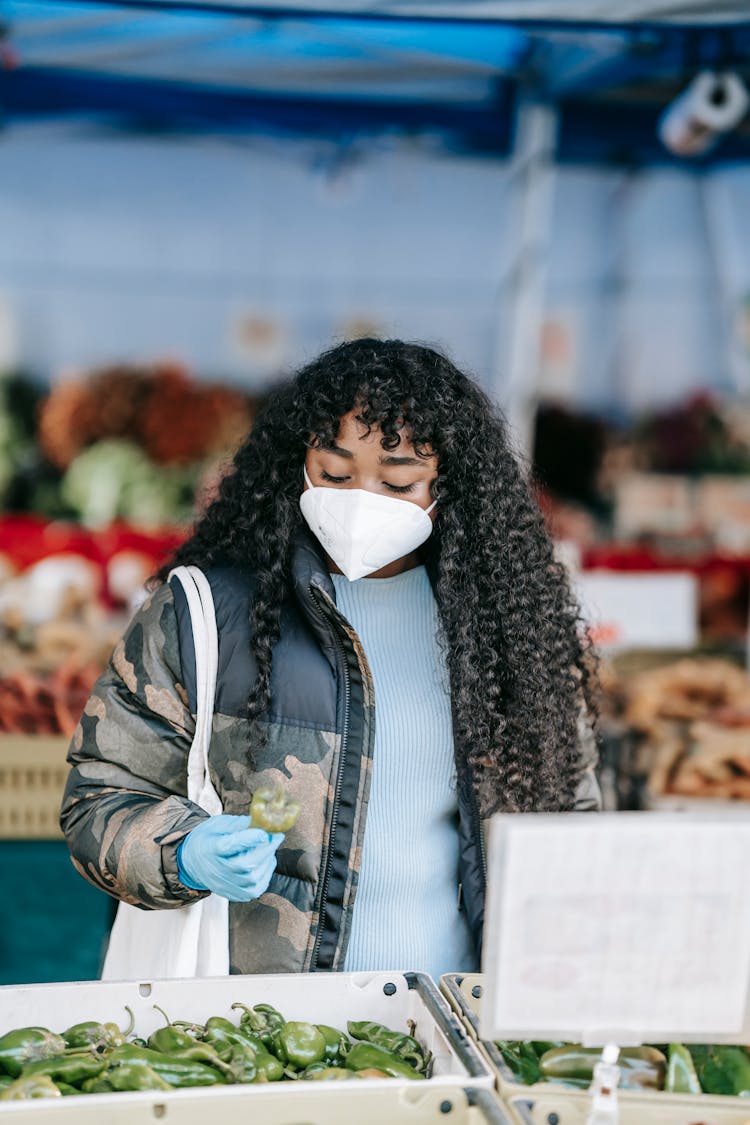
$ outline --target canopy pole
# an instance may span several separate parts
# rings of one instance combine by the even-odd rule
[[[498,331],[494,357],[493,390],[504,406],[516,449],[522,456],[531,457],[534,421],[541,360],[541,337],[545,308],[547,270],[554,201],[555,180],[554,157],[559,116],[555,108],[526,97],[519,102],[516,119],[514,152],[511,161],[511,174],[518,206],[518,219],[514,225],[518,233],[517,252],[511,276],[511,315],[509,340]]]

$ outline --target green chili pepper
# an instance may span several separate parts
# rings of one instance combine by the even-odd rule
[[[539,1058],[548,1051],[557,1048],[570,1045],[563,1041],[532,1041],[530,1045],[533,1049],[537,1057]]]
[[[109,1072],[108,1079],[112,1089],[117,1092],[151,1090],[169,1090],[174,1085],[161,1076],[150,1066],[130,1063],[115,1067]]]
[[[681,1044],[671,1043],[668,1047],[668,1062],[664,1089],[669,1092],[678,1093],[701,1094],[701,1087],[692,1058],[687,1048]]]
[[[55,1084],[63,1097],[68,1096],[81,1094],[81,1090],[63,1081],[55,1081]]]
[[[112,1092],[114,1089],[106,1073],[99,1076],[100,1077],[85,1080],[81,1087],[82,1093],[87,1094]]]
[[[126,1010],[129,1015],[129,1026],[122,1031],[116,1023],[99,1023],[95,1021],[88,1021],[76,1024],[62,1032],[62,1036],[69,1048],[79,1048],[92,1047],[97,1050],[105,1050],[124,1044],[128,1035],[132,1032],[134,1024],[134,1016],[132,1010],[126,1006]]]
[[[135,1047],[131,1044],[112,1049],[107,1059],[110,1069],[121,1065],[148,1066],[170,1085],[175,1087],[192,1086],[206,1086],[222,1084],[225,1078],[217,1069],[201,1061],[175,1054],[167,1054],[156,1052],[148,1048]]]
[[[689,1049],[703,1093],[742,1096],[750,1096],[750,1059],[744,1047],[732,1045],[691,1045]]]
[[[22,1077],[15,1080],[0,1093],[0,1101],[23,1100],[35,1098],[62,1097],[61,1093],[50,1077],[46,1075]]]
[[[252,1083],[264,1080],[259,1073],[257,1062],[257,1056],[253,1048],[239,1045],[235,1045],[226,1059],[228,1066],[228,1081],[241,1084]],[[276,1059],[279,1069],[283,1073],[283,1065]]]
[[[45,1028],[37,1027],[28,1027],[10,1031],[0,1038],[0,1069],[15,1078],[19,1076],[27,1063],[61,1054],[66,1050],[66,1044],[64,1039]]]
[[[347,1026],[350,1035],[355,1039],[372,1043],[385,1049],[408,1063],[416,1069],[422,1071],[426,1069],[431,1057],[430,1053],[425,1051],[420,1044],[412,1035],[392,1030],[379,1023],[364,1021],[357,1022],[349,1021]]]
[[[356,1076],[356,1072],[342,1067],[328,1066],[318,1063],[306,1068],[300,1077],[305,1080],[313,1081],[338,1080],[352,1079]]]
[[[274,1036],[274,1052],[281,1061],[302,1070],[312,1063],[321,1061],[326,1057],[327,1041],[321,1031],[313,1024],[297,1021],[289,1021]]]
[[[272,1047],[275,1034],[285,1025],[285,1019],[273,1006],[266,1004],[259,1004],[250,1009],[244,1004],[238,1002],[231,1005],[232,1009],[240,1009],[243,1013],[239,1022],[243,1030],[248,1030],[258,1036],[266,1048]]]
[[[299,801],[287,795],[282,786],[275,789],[269,787],[257,789],[253,795],[250,807],[250,826],[261,829],[269,833],[286,833],[294,826],[301,812],[301,805]]]
[[[22,1077],[34,1075],[47,1075],[56,1082],[64,1082],[74,1086],[78,1085],[87,1079],[96,1077],[104,1071],[107,1065],[106,1060],[101,1056],[90,1051],[73,1053],[46,1059],[40,1060],[27,1064],[22,1073]]]
[[[497,1046],[506,1064],[516,1079],[526,1085],[532,1085],[540,1081],[542,1077],[538,1058],[532,1044],[522,1041],[498,1041]]]
[[[343,1060],[351,1047],[351,1043],[347,1036],[340,1030],[327,1025],[316,1024],[318,1030],[324,1037],[326,1044],[324,1059],[334,1066]]]
[[[204,1034],[205,1041],[213,1046],[222,1057],[226,1053],[236,1046],[248,1047],[265,1050],[261,1037],[247,1027],[236,1027],[231,1020],[217,1016],[209,1019],[205,1025]]]
[[[369,1069],[375,1069],[383,1071],[390,1076],[420,1080],[424,1078],[424,1074],[415,1070],[406,1062],[394,1054],[375,1044],[362,1041],[354,1044],[346,1057],[345,1066],[351,1070],[358,1071]]]
[[[166,1019],[166,1026],[157,1030],[149,1036],[147,1043],[149,1049],[168,1054],[190,1050],[196,1045],[196,1036],[183,1029],[183,1025],[173,1024],[163,1009],[157,1005],[153,1005],[154,1009],[160,1013]],[[199,1025],[191,1025],[197,1029]]]
[[[666,1070],[666,1058],[657,1048],[646,1046],[621,1049],[617,1062],[621,1071],[620,1084],[622,1088],[646,1088],[663,1089]],[[585,1048],[575,1044],[547,1051],[538,1062],[544,1078],[579,1079],[592,1080],[595,1065],[601,1058],[601,1050],[594,1048]]]

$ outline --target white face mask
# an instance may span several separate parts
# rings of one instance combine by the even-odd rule
[[[308,525],[330,556],[349,580],[353,581],[376,571],[416,549],[430,536],[433,526],[428,514],[435,508],[436,500],[426,510],[411,502],[363,490],[313,486],[305,467],[304,476],[309,488],[300,496],[300,508]]]

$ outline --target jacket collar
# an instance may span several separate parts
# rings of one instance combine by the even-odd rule
[[[334,650],[335,646],[332,635],[330,624],[321,611],[312,591],[317,589],[335,604],[335,590],[321,546],[308,527],[304,525],[299,528],[294,537],[292,549],[292,585],[295,596],[313,632],[324,650]]]

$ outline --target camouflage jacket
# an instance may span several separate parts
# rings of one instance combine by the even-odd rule
[[[303,813],[279,851],[277,868],[267,892],[258,901],[230,904],[230,963],[233,973],[262,973],[343,969],[357,887],[370,781],[374,734],[374,701],[371,675],[357,634],[338,611],[329,572],[313,538],[303,534],[294,554],[294,597],[285,608],[272,671],[272,708],[266,720],[267,738],[252,767],[248,759],[249,729],[245,714],[248,689],[255,676],[248,625],[252,583],[250,576],[226,567],[207,572],[214,597],[219,635],[219,667],[210,752],[211,777],[227,814],[246,814],[252,792],[260,785],[281,781],[301,801]],[[188,609],[181,586],[176,582],[159,587],[134,617],[88,701],[69,750],[70,771],[60,819],[76,869],[92,883],[118,899],[149,909],[178,907],[201,896],[179,882],[176,857],[178,843],[206,814],[186,798],[186,762],[194,732],[196,705],[194,649]],[[471,795],[459,798],[462,904],[477,942],[481,941],[485,881],[482,826]],[[589,761],[576,807],[593,809],[598,803],[598,787]]]

